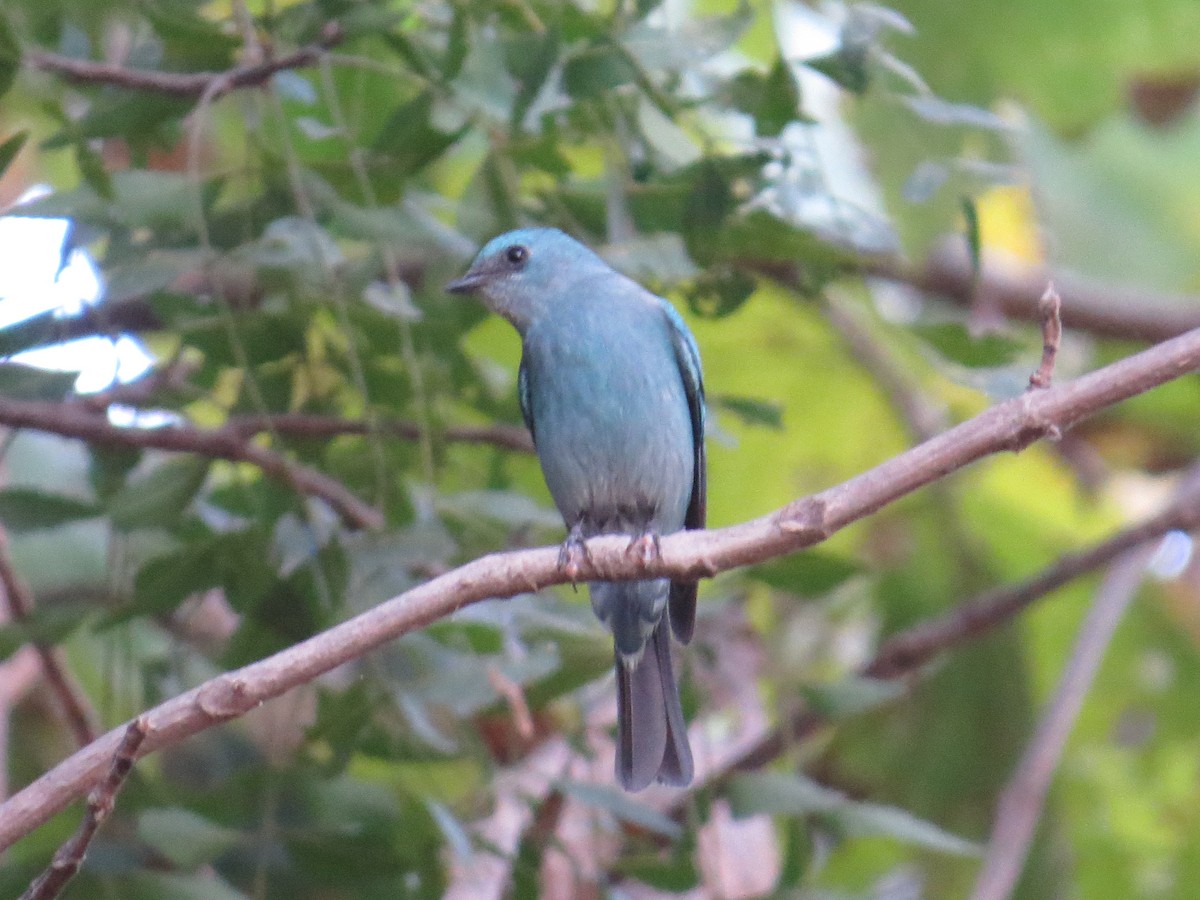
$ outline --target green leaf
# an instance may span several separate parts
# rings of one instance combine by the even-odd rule
[[[138,838],[170,860],[176,866],[186,870],[192,870],[203,864],[212,862],[244,839],[239,831],[221,826],[189,810],[177,807],[147,809],[139,816],[137,830]]]
[[[787,125],[794,121],[807,121],[801,110],[801,99],[798,87],[787,62],[780,55],[766,74],[750,71],[740,72],[725,88],[724,99],[734,107],[752,116],[755,120],[758,136],[778,136]]]
[[[779,431],[783,430],[782,405],[778,403],[755,398],[726,395],[717,395],[711,401],[714,405],[727,410],[735,415],[748,425],[764,427]]]
[[[117,492],[125,483],[128,476],[140,462],[143,456],[142,449],[134,447],[109,447],[98,445],[89,446],[90,460],[88,471],[89,481],[96,495],[103,499],[107,499]]]
[[[835,818],[839,825],[853,836],[883,836],[892,838],[904,843],[944,853],[968,856],[978,856],[981,849],[974,843],[951,833],[900,808],[876,803],[854,803],[839,812]]]
[[[624,50],[617,45],[604,40],[598,40],[566,61],[563,67],[562,79],[564,88],[570,96],[576,99],[596,98],[616,89],[634,82],[637,77],[637,71]]]
[[[0,395],[13,399],[26,400],[61,400],[70,392],[78,377],[76,372],[58,372],[14,362],[2,362],[0,366]],[[61,323],[52,312],[29,319],[0,331],[0,355],[11,355],[25,349],[56,342],[56,334],[61,328]]]
[[[25,143],[29,135],[29,130],[23,130],[13,135],[0,144],[0,177],[2,177]]]
[[[867,37],[856,35],[856,29],[848,28],[843,30],[841,43],[837,49],[824,56],[803,60],[805,66],[823,74],[845,89],[855,94],[864,94],[871,81],[869,64],[871,40]]]
[[[665,860],[655,855],[642,855],[621,858],[617,866],[617,871],[628,877],[635,879],[659,891],[680,894],[698,887],[700,880],[700,874],[691,853],[675,853]]]
[[[940,852],[962,855],[978,855],[978,847],[971,842],[952,834],[901,809],[880,804],[853,801],[841,793],[797,774],[772,772],[739,775],[730,783],[728,796],[735,817],[763,814],[783,816],[820,816],[828,819],[848,833],[857,836],[882,836]]]
[[[810,708],[827,719],[834,720],[847,718],[868,712],[905,695],[909,688],[900,680],[883,680],[851,675],[830,683],[809,685],[803,688],[803,693]]]
[[[685,204],[683,219],[685,240],[689,254],[700,265],[707,265],[720,250],[720,230],[726,218],[732,211],[735,205],[728,181],[716,164],[707,160],[701,163]]]
[[[6,18],[0,15],[0,97],[7,93],[14,82],[20,66],[21,54],[20,46]]]
[[[975,338],[962,323],[948,322],[914,326],[912,330],[942,356],[950,361],[972,368],[994,368],[1010,364],[1025,347],[1021,342],[991,332]]]
[[[750,577],[762,582],[777,590],[785,591],[809,597],[819,597],[829,592],[862,571],[861,567],[853,561],[821,551],[804,551],[749,567],[746,571]]]
[[[172,900],[246,900],[246,894],[232,887],[213,871],[203,871],[195,875],[171,874],[142,870],[133,872],[119,880],[119,895],[124,900],[158,900],[168,897]]]
[[[397,107],[388,118],[373,143],[374,152],[387,157],[389,168],[394,174],[404,176],[414,174],[439,157],[470,129],[469,123],[452,132],[445,132],[431,125],[431,117],[433,112],[434,92],[428,89]]]
[[[75,146],[75,154],[76,164],[84,181],[97,195],[106,200],[111,201],[115,199],[112,178],[106,168],[102,158],[84,142],[80,141]]]
[[[725,317],[740,309],[753,293],[757,286],[753,277],[733,267],[719,264],[706,269],[688,288],[686,296],[689,308],[694,314],[706,318],[716,319]]]
[[[652,808],[636,801],[632,796],[618,789],[590,783],[563,780],[556,783],[558,789],[585,804],[607,811],[617,819],[638,826],[672,840],[682,837],[682,828],[676,821]]]
[[[176,525],[181,515],[203,484],[211,461],[199,456],[183,456],[168,460],[156,466],[147,473],[129,480],[108,502],[108,512],[115,527],[125,530],[146,527]]]
[[[67,496],[48,494],[29,488],[15,487],[0,490],[0,520],[7,530],[22,531],[55,527],[64,523],[98,516],[101,511],[94,503]]]
[[[216,586],[218,581],[213,543],[189,545],[177,552],[154,558],[143,565],[135,577],[132,603],[118,612],[118,619],[126,619],[133,615],[159,615],[173,610],[189,596]]]

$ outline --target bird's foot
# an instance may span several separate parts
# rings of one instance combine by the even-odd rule
[[[577,581],[580,569],[580,564],[585,561],[590,564],[592,560],[582,530],[581,525],[577,523],[570,530],[566,539],[560,549],[558,560],[558,568],[565,573],[573,584]]]
[[[657,531],[649,529],[631,539],[627,552],[638,556],[644,564],[648,564],[661,557],[660,535]]]

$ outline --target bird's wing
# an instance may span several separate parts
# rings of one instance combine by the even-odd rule
[[[523,353],[519,367],[517,387],[519,404],[524,421],[536,445],[536,438],[529,380],[529,369],[526,357]]]
[[[667,320],[672,345],[687,399],[692,427],[694,471],[691,495],[683,526],[688,529],[704,529],[706,522],[707,493],[706,480],[706,454],[704,436],[706,410],[700,356],[694,340],[680,316],[669,303],[660,300]],[[672,630],[681,642],[687,643],[693,635],[697,585],[693,582],[673,582],[671,586],[669,608]]]

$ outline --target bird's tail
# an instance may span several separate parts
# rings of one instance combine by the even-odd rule
[[[689,784],[693,776],[693,763],[678,690],[673,671],[670,650],[669,628],[660,620],[640,657],[632,658],[616,653],[616,673],[618,705],[618,743],[616,763],[616,776],[626,790],[635,791],[645,788],[653,781],[681,787]]]

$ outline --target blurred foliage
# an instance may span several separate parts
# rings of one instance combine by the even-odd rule
[[[32,635],[61,643],[106,727],[229,668],[266,656],[460,563],[498,549],[552,543],[563,533],[532,456],[448,439],[447,426],[521,422],[515,395],[517,340],[506,325],[440,290],[488,236],[522,223],[566,228],[684,310],[701,346],[710,398],[710,524],[732,525],[858,473],[906,448],[910,429],[870,360],[858,360],[826,315],[825,298],[851,305],[906,380],[951,422],[1022,389],[1042,350],[1034,328],[1010,323],[981,336],[962,308],[857,276],[865,256],[922,253],[947,233],[977,248],[1014,247],[1096,277],[1180,293],[1200,286],[1194,169],[1200,150],[1198,11],[1193,0],[980,4],[903,0],[884,6],[781,2],[274,0],[15,0],[0,7],[0,197],[47,185],[20,216],[71,219],[62,259],[79,250],[94,260],[104,292],[91,317],[50,312],[0,329],[0,393],[23,400],[71,400],[73,377],[10,360],[70,332],[130,333],[156,358],[153,388],[121,422],[218,426],[234,415],[306,413],[373,423],[362,432],[312,438],[271,430],[255,440],[331,476],[384,512],[386,527],[364,534],[247,464],[92,446],[27,431],[4,440],[0,512],[17,566],[39,599],[33,621],[0,627],[0,657]],[[769,766],[690,799],[681,822],[603,782],[563,779],[512,856],[513,896],[537,892],[538,868],[555,849],[553,802],[586,807],[599,845],[614,846],[597,889],[612,897],[638,883],[669,892],[717,883],[704,829],[766,815],[776,842],[752,862],[777,892],[806,897],[964,896],[1001,790],[1068,655],[1094,579],[1068,587],[1009,627],[937,664],[908,690],[851,676],[882,637],[994,585],[1014,582],[1145,512],[1196,454],[1200,391],[1191,379],[1104,414],[1065,444],[986,461],[839,534],[821,548],[704,584],[696,643],[684,653],[685,704],[715,749],[758,710],[771,720],[810,705],[834,723]],[[66,897],[436,898],[466,856],[493,851],[469,826],[492,812],[497,776],[558,735],[586,758],[611,698],[611,648],[582,596],[566,589],[474,606],[229,726],[209,731],[140,764]],[[1200,570],[1193,564],[1147,585],[1114,643],[1064,759],[1019,897],[1187,897],[1200,878]],[[31,62],[39,51],[159,73],[217,72],[328,39],[338,41],[315,65],[278,72],[266,85],[199,99],[66,79]],[[72,749],[41,692],[12,711],[6,760],[11,787],[29,782]],[[0,863],[0,894],[16,895],[78,821],[74,807],[16,845]],[[1058,377],[1089,369],[1131,349],[1068,333]],[[520,735],[501,687],[517,686],[531,707],[531,734]],[[389,420],[417,423],[417,440],[391,435]],[[795,269],[790,288],[761,275]]]

